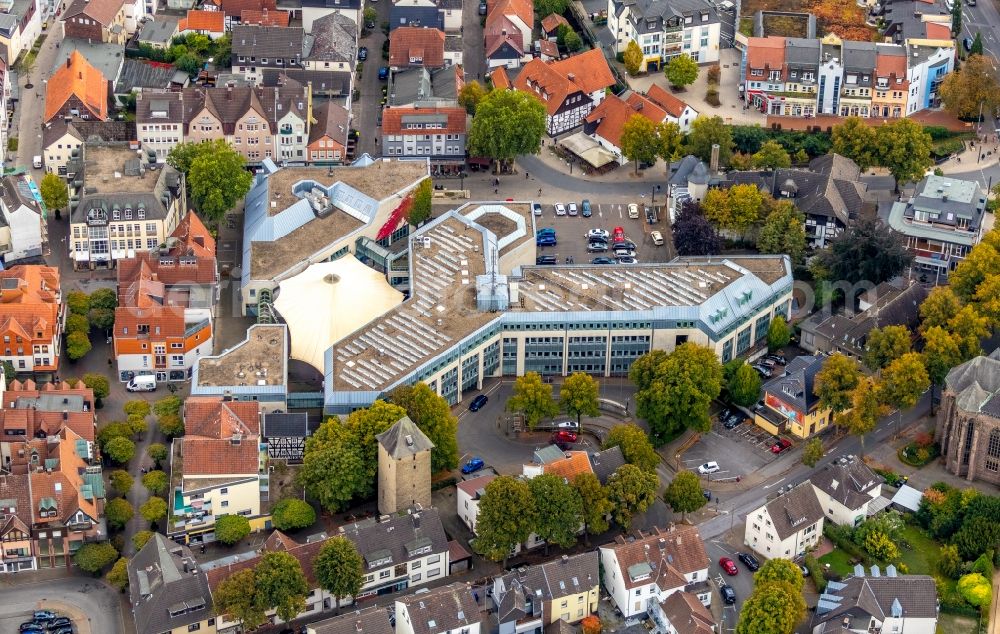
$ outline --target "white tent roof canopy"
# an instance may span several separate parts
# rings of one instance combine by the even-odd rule
[[[334,261],[313,264],[296,276],[280,283],[274,306],[288,326],[291,342],[291,357],[308,363],[320,371],[324,372],[324,354],[327,349],[344,337],[402,303],[403,294],[388,284],[383,274],[363,264],[352,255],[347,255]]]

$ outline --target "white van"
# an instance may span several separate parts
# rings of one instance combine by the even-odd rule
[[[129,380],[126,386],[127,391],[134,392],[144,391],[149,392],[155,391],[156,387],[156,381],[154,376],[150,375],[138,375]]]
[[[40,155],[35,155],[33,158],[33,167],[37,169],[41,169],[43,166],[42,160],[42,156]]]

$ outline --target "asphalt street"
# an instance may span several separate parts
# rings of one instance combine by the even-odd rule
[[[124,634],[125,630],[122,620],[118,595],[115,591],[96,579],[78,576],[35,582],[29,582],[17,575],[8,575],[0,584],[0,632],[17,632],[19,624],[29,620],[34,609],[50,609],[73,619],[78,634]]]

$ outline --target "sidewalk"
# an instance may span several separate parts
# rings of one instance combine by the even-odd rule
[[[987,140],[985,143],[978,141],[965,141],[963,150],[937,166],[944,174],[967,172],[978,169],[984,169],[997,164],[1000,157],[1000,144],[995,141],[995,135],[986,135]],[[990,153],[989,157],[984,155]]]

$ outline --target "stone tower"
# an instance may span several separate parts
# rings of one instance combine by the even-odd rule
[[[419,504],[426,508],[431,506],[431,451],[435,446],[408,416],[404,416],[390,428],[376,437],[379,443],[378,454],[378,506],[381,514],[392,514]]]

